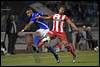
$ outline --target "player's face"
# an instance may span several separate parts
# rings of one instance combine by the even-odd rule
[[[64,13],[64,8],[62,6],[59,10],[59,13],[62,14]]]
[[[32,10],[27,10],[26,13],[28,17],[29,15],[29,18],[32,14]]]

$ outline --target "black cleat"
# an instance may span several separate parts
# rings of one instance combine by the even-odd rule
[[[38,54],[39,52],[38,48],[34,47],[36,46],[32,46],[33,50],[37,52]]]
[[[76,56],[74,56],[72,62],[75,63],[76,61]]]
[[[60,60],[58,58],[57,63],[60,63]]]
[[[56,59],[57,63],[60,63],[60,59],[58,55],[57,56],[57,61]]]

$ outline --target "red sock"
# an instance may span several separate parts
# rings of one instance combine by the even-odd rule
[[[75,53],[76,50],[72,43],[70,43],[69,46],[71,46],[72,49]]]
[[[74,51],[70,50],[69,52],[75,57],[76,55]]]
[[[72,44],[68,44],[67,48],[70,53],[74,56],[76,56],[75,49],[73,45]]]
[[[38,47],[39,48],[41,48],[43,44],[42,40],[41,42],[40,40]]]

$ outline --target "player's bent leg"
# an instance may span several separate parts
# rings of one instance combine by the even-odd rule
[[[42,48],[42,47],[44,43],[44,41],[40,40],[38,47],[38,48]]]
[[[47,48],[54,56],[58,64],[59,62],[60,64],[60,59],[56,53],[54,49],[51,45],[51,40],[49,36],[46,36],[46,37],[42,39],[39,45],[39,47],[42,47],[43,44],[46,43],[48,44],[44,46],[47,47]]]
[[[45,41],[47,44],[46,46],[47,48],[54,56],[58,64],[60,62],[59,58],[55,51],[53,47],[49,46],[48,45],[50,44],[51,38],[49,35],[45,35],[45,36],[39,43],[38,47],[41,48],[44,43],[45,45]]]
[[[73,62],[77,61],[76,60],[76,52],[74,47],[73,44],[65,42],[63,43],[68,46],[65,46],[66,49],[67,47],[68,52],[70,52],[73,56]]]
[[[45,42],[49,42],[50,41],[50,37],[46,35],[49,31],[49,29],[40,29],[36,31],[41,33],[40,34],[42,38],[39,43],[38,48],[41,48],[42,46]]]
[[[60,64],[60,59],[58,55],[56,53],[53,47],[49,46],[47,47],[49,51],[53,54],[58,64],[59,62]]]

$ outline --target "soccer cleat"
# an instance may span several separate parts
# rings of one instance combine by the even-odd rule
[[[57,56],[57,63],[60,63],[60,59],[58,55]]]
[[[73,60],[73,63],[77,62],[75,61],[77,60]]]
[[[75,63],[76,61],[76,55],[75,57],[74,55],[73,60],[72,62]]]
[[[59,60],[58,58],[57,63],[60,63],[60,59]]]
[[[33,45],[32,47],[35,52],[36,50],[36,49]]]
[[[38,48],[34,47],[36,46],[32,46],[33,50],[37,52],[38,54],[39,52]]]
[[[57,63],[60,63],[60,60],[57,60]]]

